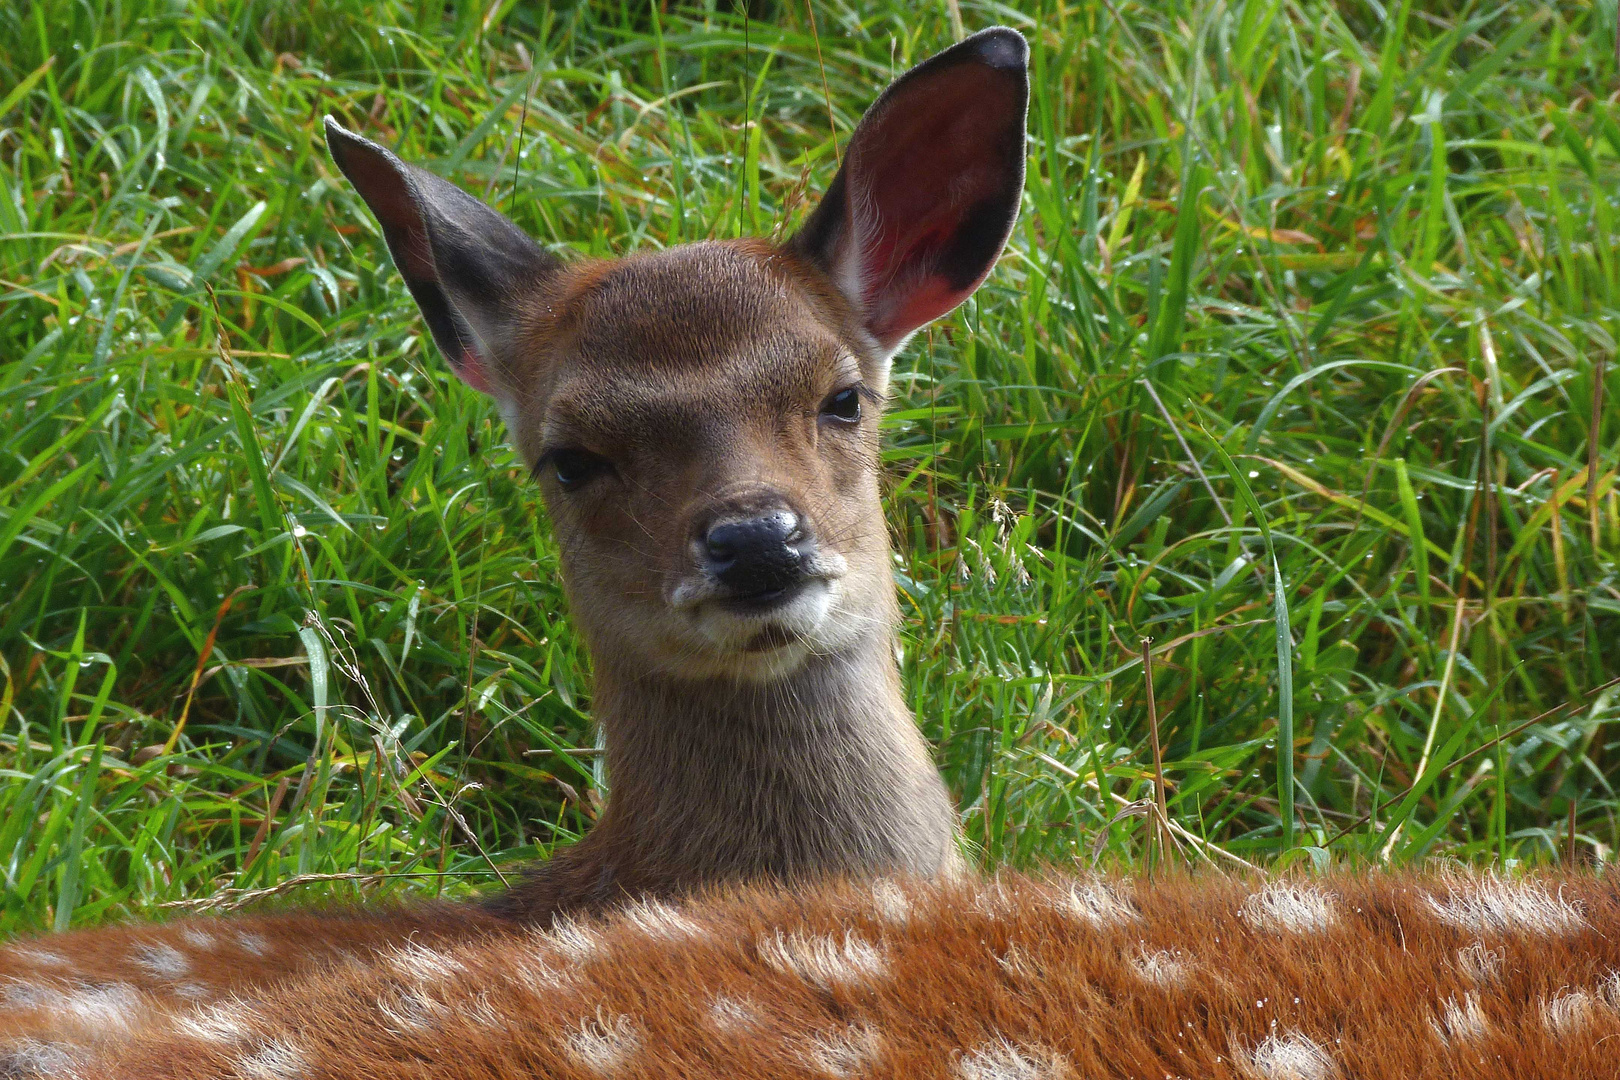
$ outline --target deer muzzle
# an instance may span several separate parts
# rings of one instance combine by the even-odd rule
[[[816,544],[798,514],[784,505],[759,514],[724,517],[709,524],[702,539],[702,568],[729,592],[731,601],[744,606],[766,606],[781,600],[808,579],[807,569],[814,561]]]

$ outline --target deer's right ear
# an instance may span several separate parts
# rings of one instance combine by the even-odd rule
[[[838,177],[790,246],[825,270],[860,315],[869,333],[891,355],[914,330],[958,306],[987,276],[1009,235],[1020,203],[1024,176],[1028,48],[1020,33],[996,26],[973,35],[901,75],[867,111],[850,141]]]
[[[326,142],[337,165],[353,184],[380,223],[390,253],[420,309],[439,348],[463,380],[480,391],[497,393],[500,380],[491,378],[503,353],[512,347],[516,326],[515,308],[524,295],[560,268],[562,263],[501,214],[449,182],[405,162],[385,148],[341,127],[332,117],[325,118]]]

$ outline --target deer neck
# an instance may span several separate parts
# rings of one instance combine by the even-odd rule
[[[493,913],[542,924],[562,913],[610,906],[639,895],[675,895],[724,881],[799,881],[837,874],[955,874],[963,869],[956,843],[956,811],[905,704],[888,630],[844,651],[814,656],[790,676],[760,683],[678,678],[615,661],[612,651],[599,652],[593,710],[608,742],[609,807],[587,837],[532,869],[518,885],[487,902]]]
[[[643,894],[676,895],[711,884],[757,880],[800,881],[840,874],[906,873],[927,876],[960,872],[954,808],[902,698],[891,636],[885,629],[844,651],[814,656],[791,675],[772,682],[685,680],[615,661],[612,649],[599,652],[593,708],[606,737],[610,793],[605,814],[583,840],[531,869],[515,887],[485,902],[498,915],[533,923],[547,923],[562,913],[603,908]]]
[[[687,680],[620,666],[610,659],[596,666],[595,712],[606,736],[610,793],[607,811],[591,838],[604,850],[623,859],[625,876],[652,882],[770,877],[795,878],[842,872],[904,871],[931,875],[956,865],[954,810],[902,697],[891,635],[885,630],[842,652],[814,656],[792,674],[775,681]]]

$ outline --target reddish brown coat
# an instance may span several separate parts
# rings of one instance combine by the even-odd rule
[[[0,948],[0,1048],[30,1039],[46,1044],[92,1045],[104,1039],[124,1037],[132,1026],[175,1008],[180,1010],[328,969],[411,939],[436,944],[453,940],[464,942],[507,925],[466,904],[433,903],[368,910],[303,911],[229,918],[188,918],[165,924],[116,926],[13,941]],[[0,1056],[0,1077],[9,1074]]]
[[[1193,1077],[1322,1080],[1332,1077],[1608,1078],[1620,1073],[1620,891],[1611,878],[1554,874],[1519,880],[1447,874],[1232,881],[1209,877],[1155,881],[1003,878],[990,883],[852,882],[796,892],[740,890],[679,908],[647,904],[608,918],[439,950],[415,947],[178,1020],[162,1017],[80,1072],[89,1080],[356,1078],[577,1078],[954,1077],[966,1080]]]

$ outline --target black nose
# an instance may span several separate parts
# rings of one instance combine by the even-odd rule
[[[778,592],[800,582],[804,576],[802,547],[807,538],[799,517],[791,510],[779,508],[756,516],[723,519],[710,526],[704,536],[704,551],[709,571],[740,598],[763,596]]]

